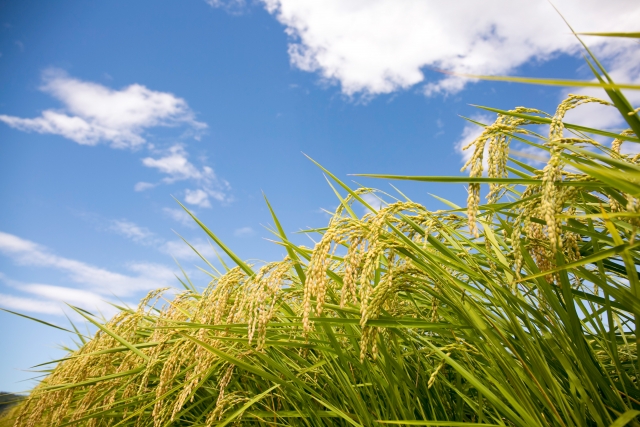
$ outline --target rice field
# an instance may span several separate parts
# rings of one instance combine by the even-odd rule
[[[75,310],[98,329],[92,338],[76,333],[81,346],[62,360],[43,365],[49,374],[7,418],[17,426],[134,426],[138,427],[250,425],[335,426],[411,425],[428,426],[639,426],[640,400],[637,319],[640,314],[640,241],[636,236],[640,222],[640,155],[627,154],[625,147],[640,143],[640,117],[591,53],[586,59],[609,99],[571,95],[550,113],[522,106],[508,111],[481,107],[496,114],[496,121],[483,126],[483,134],[467,147],[473,153],[467,165],[468,176],[449,177],[366,175],[387,180],[411,180],[468,185],[467,207],[439,198],[449,209],[432,212],[401,194],[389,195],[370,188],[351,188],[320,165],[341,203],[325,228],[306,231],[318,237],[313,249],[291,243],[271,204],[274,240],[287,250],[287,258],[260,266],[244,263],[202,221],[192,218],[235,263],[220,270],[206,260],[211,281],[202,293],[185,277],[182,292],[171,298],[164,296],[165,288],[150,293],[135,310],[120,306],[120,313],[105,323],[79,307]],[[594,102],[619,111],[629,127],[623,133],[564,123],[566,112]],[[546,161],[540,169],[509,151],[513,140],[530,146],[529,155]],[[386,202],[379,210],[367,204],[372,193]],[[367,215],[357,215],[359,204],[370,209]]]

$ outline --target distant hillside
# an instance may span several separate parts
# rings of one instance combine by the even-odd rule
[[[0,414],[2,413],[18,402],[26,396],[5,392],[0,392]]]

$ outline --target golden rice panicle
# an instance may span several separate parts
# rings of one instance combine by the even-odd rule
[[[627,212],[631,213],[636,214],[640,213],[640,200],[637,198],[627,194],[627,204],[626,208]],[[640,227],[640,220],[637,218],[630,218],[629,223],[636,227]]]
[[[542,189],[540,185],[529,185],[522,194],[522,199],[528,199],[528,202],[523,203],[515,220],[512,227],[512,232],[509,241],[513,258],[513,268],[517,278],[520,279],[524,261],[521,251],[521,238],[523,234],[526,240],[524,243],[529,245],[529,252],[533,255],[533,251],[537,249],[540,236],[542,236],[542,231],[538,224],[531,221],[532,216],[537,216],[540,206],[540,194]]]
[[[563,120],[567,112],[583,104],[590,103],[596,103],[604,105],[610,105],[612,104],[601,99],[583,95],[578,95],[570,94],[565,100],[560,103],[551,121],[548,140],[546,144],[550,147],[550,158],[543,171],[542,185],[543,189],[541,203],[541,210],[547,226],[547,233],[552,253],[556,252],[557,248],[562,248],[562,241],[558,238],[561,232],[560,225],[560,220],[557,216],[557,211],[562,209],[562,207],[557,199],[557,183],[562,180],[562,165],[561,154],[563,150],[561,144],[579,142],[584,142],[584,139],[568,138],[564,138],[563,134],[564,128]]]
[[[326,271],[328,259],[332,244],[339,234],[339,227],[340,223],[335,215],[327,230],[320,241],[315,245],[308,268],[304,286],[303,305],[303,329],[307,334],[311,329],[311,323],[310,319],[311,311],[311,299],[316,296],[316,309],[320,308],[324,301],[319,298],[319,295],[323,295],[327,285]]]
[[[483,177],[485,149],[488,148],[487,164],[488,168],[488,178],[503,178],[507,176],[506,166],[509,152],[510,134],[529,134],[527,130],[520,127],[531,123],[527,120],[505,115],[498,115],[494,123],[485,127],[480,136],[462,148],[463,151],[474,147],[471,156],[461,169],[463,171],[470,169],[470,177],[479,178]],[[480,199],[480,183],[470,183],[468,189],[467,210],[469,229],[470,234],[477,238],[479,237],[476,218]],[[491,182],[488,197],[490,203],[497,201],[502,185]],[[511,112],[524,113],[539,113],[541,111],[519,107]]]
[[[159,343],[155,346],[152,346],[148,352],[150,359],[147,364],[140,380],[131,383],[127,385],[122,394],[123,399],[131,398],[137,394],[143,394],[152,391],[149,386],[150,377],[157,377],[168,376],[168,372],[162,373],[164,366],[167,361],[166,354],[167,350],[177,351],[181,343],[171,344],[168,342],[180,335],[176,331],[173,327],[175,321],[180,322],[187,320],[190,312],[194,311],[193,297],[194,295],[192,291],[185,291],[176,295],[171,303],[167,308],[160,311],[155,322],[155,327],[150,337],[150,341]],[[125,416],[127,412],[125,409]]]
[[[439,373],[445,368],[446,364],[446,360],[442,359],[441,361],[431,374],[427,386],[429,390],[434,384]],[[451,356],[451,352],[447,352],[445,356],[450,357]]]
[[[234,310],[243,310],[245,305],[246,305],[247,316],[246,316],[248,332],[248,343],[251,344],[256,330],[262,305],[266,297],[266,293],[264,289],[264,279],[273,267],[273,263],[269,263],[260,268],[257,274],[249,280],[243,296],[243,302],[246,301],[241,307],[235,307]]]
[[[366,325],[368,320],[377,318],[385,304],[388,304],[390,296],[393,292],[393,287],[398,285],[394,280],[394,261],[395,255],[391,249],[386,257],[387,263],[387,272],[381,278],[378,284],[373,291],[371,296],[371,300],[366,311],[362,315],[360,323],[362,327],[362,334],[360,360],[363,361],[369,349],[370,342],[372,345],[371,353],[374,360],[377,358],[377,348],[375,342],[379,328]]]
[[[361,264],[365,251],[365,243],[361,237],[356,237],[351,240],[346,256],[344,258],[344,267],[343,286],[341,290],[341,296],[340,307],[343,308],[347,302],[357,303],[357,284],[358,274],[361,269]]]
[[[225,401],[225,395],[226,389],[232,378],[235,366],[236,365],[227,365],[226,369],[224,373],[221,377],[218,384],[218,395],[214,409],[207,419],[207,425],[212,425],[216,421],[220,420],[221,417],[224,412],[225,407],[232,403],[227,398]]]
[[[267,325],[273,317],[277,307],[279,294],[284,284],[285,275],[291,271],[292,265],[290,260],[287,256],[283,261],[277,263],[271,272],[264,284],[263,291],[260,296],[265,298],[261,303],[260,312],[255,314],[259,315],[257,329],[258,337],[256,346],[258,351],[262,350],[265,344],[267,332]]]
[[[220,325],[225,317],[229,315],[229,300],[236,297],[246,283],[246,275],[240,268],[236,267],[227,272],[208,288],[198,304],[196,319],[197,323]],[[193,399],[194,391],[203,380],[212,365],[219,358],[203,347],[196,344],[182,347],[188,351],[181,354],[183,361],[179,366],[177,361],[171,361],[176,366],[170,366],[168,373],[174,374],[162,379],[168,383],[162,388],[167,390],[168,384],[175,382],[175,375],[180,372],[180,367],[185,367],[184,361],[192,361],[193,366],[187,373],[180,391],[175,400],[169,419],[173,421],[189,398]],[[220,346],[220,341],[214,338],[209,338],[208,329],[201,328],[194,333],[198,339],[214,347]],[[167,417],[167,411],[163,408],[169,406],[163,401],[163,406],[156,409],[156,424],[161,426]],[[220,334],[225,335],[224,331]]]
[[[518,216],[514,222],[513,229],[510,239],[516,277],[520,279],[520,274],[523,264],[523,259],[520,250],[520,238],[523,233],[527,241],[528,250],[542,272],[555,267],[555,253],[558,248],[562,248],[566,238],[561,238],[561,221],[559,217],[566,202],[571,201],[578,192],[576,187],[558,187],[557,183],[567,176],[575,180],[585,179],[583,175],[570,174],[564,171],[561,156],[563,149],[561,145],[566,144],[586,143],[598,146],[595,140],[580,138],[567,138],[563,136],[564,126],[564,117],[568,111],[586,103],[596,103],[604,105],[612,105],[601,99],[580,95],[570,95],[558,107],[555,114],[551,118],[549,129],[549,137],[545,143],[550,149],[550,158],[542,171],[534,176],[542,181],[540,185],[529,185],[522,195],[522,199],[531,199],[522,204]],[[545,226],[531,221],[532,216],[542,218],[545,222]],[[538,114],[547,114],[538,110]],[[547,280],[553,280],[550,275]],[[574,240],[569,239],[572,245]]]
[[[362,222],[363,228],[366,232],[365,236],[368,246],[361,269],[360,282],[360,323],[362,330],[362,338],[360,359],[364,359],[371,343],[373,357],[377,357],[376,336],[376,329],[365,325],[368,319],[377,317],[382,306],[383,298],[388,295],[387,291],[391,289],[385,283],[393,277],[391,272],[394,255],[389,251],[387,274],[383,275],[375,288],[372,282],[375,272],[379,268],[381,260],[389,246],[380,236],[388,237],[384,225],[398,212],[411,209],[424,210],[424,208],[412,202],[398,202],[380,209],[374,216],[366,216]]]
[[[368,248],[361,272],[360,281],[360,310],[361,316],[360,325],[364,328],[366,320],[368,313],[368,307],[370,295],[373,289],[373,285],[372,283],[375,271],[379,266],[380,256],[384,251],[385,248],[383,244],[379,239],[379,232],[378,227],[373,226],[372,231],[368,237]]]
[[[621,147],[624,142],[624,140],[619,138],[617,138],[612,142],[611,147],[612,151],[618,154],[621,154]],[[636,134],[631,130],[631,129],[627,129],[620,133],[621,136],[632,136]]]
[[[151,291],[140,301],[138,306],[137,313],[144,314],[146,309],[149,307],[153,307],[162,296],[162,294],[172,288],[168,287],[162,287]],[[155,300],[153,304],[149,304],[151,300]]]
[[[74,389],[47,390],[43,388],[69,383],[80,382],[87,378],[93,378],[116,373],[123,367],[122,363],[129,364],[130,356],[124,356],[120,353],[90,354],[120,346],[119,342],[99,329],[94,337],[78,350],[70,355],[71,359],[61,362],[52,373],[33,390],[16,421],[15,425],[32,427],[41,423],[55,424],[61,423],[74,408],[72,404],[74,395]],[[123,310],[104,326],[132,343],[137,343],[140,339],[136,333],[139,318],[131,312]],[[105,383],[86,387],[86,390],[105,388]],[[85,401],[82,408],[89,407]]]
[[[244,292],[246,301],[239,310],[247,309],[244,317],[247,321],[248,325],[248,343],[250,346],[257,332],[257,349],[260,350],[264,344],[266,333],[266,325],[273,315],[277,305],[279,292],[285,284],[285,280],[290,278],[285,277],[292,267],[292,261],[286,256],[284,260],[267,264],[261,268],[259,272],[250,280],[250,284]]]
[[[460,171],[466,170],[471,165],[470,176],[473,177],[481,177],[482,175],[483,167],[482,162],[484,154],[484,148],[489,135],[490,130],[485,128],[480,137],[461,149],[465,150],[468,149],[472,146],[474,147],[474,151],[471,157]],[[470,183],[468,188],[467,207],[467,211],[469,226],[469,232],[477,238],[479,235],[477,227],[476,216],[480,200],[480,184],[476,183]]]
[[[178,374],[189,364],[194,365],[194,354],[197,346],[193,341],[182,340],[174,344],[169,355],[163,364],[155,388],[155,396],[157,400],[153,407],[152,414],[152,418],[156,427],[161,425],[168,420],[172,413],[172,409],[171,405],[167,405],[167,400],[165,396],[174,386],[178,379]]]

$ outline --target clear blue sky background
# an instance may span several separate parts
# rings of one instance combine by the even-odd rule
[[[38,118],[46,109],[73,115],[64,103],[42,88],[48,72],[58,76],[56,82],[81,81],[120,91],[134,84],[184,100],[187,117],[174,122],[174,126],[148,126],[134,131],[145,141],[134,148],[115,148],[104,138],[93,145],[80,144],[67,137],[5,122],[0,124],[0,233],[0,306],[67,327],[59,301],[67,297],[80,306],[84,294],[93,310],[96,298],[135,303],[151,285],[179,285],[170,272],[178,272],[173,254],[201,288],[207,285],[206,277],[194,267],[203,264],[187,253],[174,232],[206,248],[205,235],[179,217],[175,199],[188,200],[187,190],[208,189],[208,203],[186,204],[243,259],[272,260],[282,257],[284,251],[264,239],[270,235],[261,225],[272,223],[261,195],[264,190],[288,232],[325,225],[328,217],[320,208],[334,210],[337,203],[320,170],[302,155],[304,151],[342,179],[351,180],[349,173],[381,173],[415,175],[459,175],[463,160],[455,145],[465,137],[465,121],[457,115],[474,116],[479,112],[468,104],[480,104],[506,109],[525,104],[552,112],[562,95],[563,89],[489,82],[469,83],[461,89],[425,96],[424,83],[441,79],[427,59],[421,68],[424,80],[380,90],[372,86],[351,90],[347,79],[327,79],[322,68],[306,72],[288,55],[288,45],[300,39],[285,33],[286,19],[258,3],[235,7],[213,7],[202,0],[106,1],[64,0],[54,1],[0,1],[0,115],[16,118]],[[63,355],[58,345],[73,345],[70,335],[11,314],[0,312],[0,390],[19,391],[31,387],[29,367]],[[504,66],[502,70],[521,75],[575,78],[591,78],[574,51],[564,45]],[[409,196],[435,210],[445,207],[427,194],[432,192],[463,204],[467,194],[462,186],[400,183]],[[179,143],[181,158],[190,161],[192,176],[171,175],[148,165],[165,157]],[[363,184],[391,191],[388,182],[360,179]],[[110,286],[110,273],[124,277],[124,285]],[[216,178],[197,178],[207,166],[214,171]],[[106,275],[94,284],[81,272]],[[143,191],[133,189],[140,181],[155,185]],[[309,238],[299,235],[295,241],[312,246]],[[207,124],[203,131],[194,122]],[[76,322],[79,317],[64,309]]]

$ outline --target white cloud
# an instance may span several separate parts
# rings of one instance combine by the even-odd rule
[[[425,82],[425,93],[454,92],[464,87],[465,81],[454,76],[425,81],[423,70],[428,67],[460,73],[481,74],[504,74],[533,59],[546,60],[558,53],[577,53],[577,42],[550,3],[545,1],[467,0],[448,2],[417,0],[262,0],[268,10],[284,25],[291,40],[288,51],[292,64],[302,70],[319,73],[326,80],[339,83],[345,94],[363,93],[369,95],[387,93]],[[640,3],[635,0],[604,2],[597,0],[556,0],[555,4],[577,31],[635,31],[640,17]],[[611,38],[589,38],[588,42],[605,55],[617,55],[623,50],[624,41]]]
[[[56,306],[63,308],[68,304],[87,310],[95,314],[100,313],[109,319],[119,311],[105,299],[105,297],[94,292],[79,289],[41,284],[29,284],[21,287],[20,290],[34,295],[42,300],[46,300],[49,305]],[[118,300],[118,305],[123,305]],[[65,311],[69,312],[68,307]],[[39,302],[39,299],[33,302]]]
[[[205,208],[211,207],[208,197],[209,197],[205,191],[201,189],[193,190],[187,189],[185,192],[185,201],[186,203],[194,205]]]
[[[173,286],[175,283],[175,277],[176,271],[161,264],[146,262],[134,262],[127,265],[128,269],[138,274],[138,277],[143,278],[153,283],[155,283],[152,288],[148,288],[144,290],[153,289],[165,286]]]
[[[227,202],[227,203],[232,201],[232,198],[228,196],[225,192],[216,190],[209,188],[205,188],[205,190],[209,196],[220,202]],[[225,180],[225,184],[227,184],[222,188],[228,189],[229,187]]]
[[[20,287],[21,290],[34,295],[52,300],[64,302],[74,305],[80,305],[87,308],[101,305],[104,301],[103,297],[93,292],[79,289],[41,284],[28,284]]]
[[[196,224],[192,217],[182,209],[173,208],[169,208],[165,207],[162,210],[167,216],[175,221],[180,223],[191,228],[195,228]],[[195,214],[194,210],[190,211]]]
[[[155,187],[157,185],[156,184],[145,182],[139,182],[135,184],[134,189],[137,192],[141,192]]]
[[[213,171],[210,167],[204,166],[201,171],[188,160],[188,154],[182,144],[176,144],[164,152],[160,158],[147,157],[142,160],[143,165],[155,169],[164,174],[169,175],[162,180],[167,183],[171,183],[176,181],[189,179],[200,180],[208,180],[215,179],[215,175]]]
[[[136,243],[144,245],[155,245],[163,242],[163,240],[147,228],[139,225],[127,219],[108,219],[98,214],[84,211],[75,213],[78,217],[93,224],[98,231],[105,232],[105,231],[117,234],[131,240]]]
[[[104,296],[97,293],[75,288],[55,286],[44,284],[28,284],[9,279],[4,274],[0,273],[0,279],[10,287],[17,291],[31,295],[33,297],[26,297],[7,294],[0,294],[0,307],[21,311],[43,314],[63,315],[73,311],[66,304],[73,305],[92,312],[96,314],[100,313],[108,318],[114,315],[118,311]],[[117,303],[122,305],[122,301]]]
[[[146,245],[157,243],[158,240],[154,233],[147,229],[127,220],[112,220],[110,225],[109,230],[128,238],[137,243],[148,244]]]
[[[43,75],[43,83],[40,89],[57,99],[64,105],[61,110],[46,109],[39,118],[23,118],[0,114],[0,121],[20,130],[60,135],[84,145],[94,145],[105,141],[118,148],[136,147],[145,143],[145,130],[159,126],[185,126],[197,137],[207,125],[196,120],[186,101],[170,93],[154,91],[136,83],[118,91],[99,84],[76,79],[57,69],[49,69]],[[146,145],[153,155],[141,159],[143,165],[157,170],[165,176],[161,182],[168,184],[183,180],[193,180],[201,187],[197,194],[201,196],[198,205],[202,206],[209,205],[208,196],[225,203],[231,201],[226,192],[230,189],[228,182],[217,178],[212,168],[206,165],[199,168],[189,161],[184,144],[175,144],[165,150],[158,150],[150,143]],[[160,183],[139,182],[134,185],[134,191],[141,192],[153,188]],[[195,193],[188,198],[194,200]],[[207,197],[201,197],[203,191]]]
[[[205,0],[206,3],[215,8],[221,8],[226,10],[232,13],[236,13],[240,12],[244,10],[246,6],[246,0]]]
[[[564,118],[568,122],[599,129],[604,129],[621,130],[629,127],[622,116],[616,108],[595,104],[586,104],[569,111]],[[631,48],[626,50],[612,60],[610,65],[611,69],[609,73],[614,81],[622,83],[640,83],[640,50]],[[565,90],[562,94],[563,99],[569,93],[573,93],[592,96],[610,101],[604,90],[596,88],[575,88],[572,90]],[[640,91],[626,91],[625,95],[632,105],[637,108],[640,104]],[[637,144],[631,143],[624,143],[623,148],[630,149]]]
[[[206,208],[210,207],[209,196],[220,202],[229,202],[231,200],[227,193],[230,188],[229,182],[218,178],[211,167],[205,165],[200,169],[188,160],[189,155],[182,144],[175,144],[166,150],[158,152],[158,157],[147,157],[142,160],[143,165],[156,169],[167,176],[161,180],[165,183],[170,184],[177,181],[188,180],[194,181],[202,187],[194,190],[188,189],[185,192],[185,200],[187,203]],[[146,188],[146,184],[141,188]]]
[[[206,124],[196,121],[193,113],[184,100],[170,93],[154,91],[138,84],[133,84],[120,90],[115,90],[99,84],[80,80],[69,76],[64,71],[57,69],[49,69],[43,75],[43,84],[40,89],[59,100],[64,106],[61,110],[45,110],[39,118],[23,118],[0,114],[0,120],[17,129],[42,133],[57,134],[83,145],[95,145],[101,142],[107,142],[117,148],[136,147],[146,142],[143,134],[146,129],[158,126],[172,126],[185,125],[196,132],[206,128]]]
[[[198,255],[182,240],[171,240],[173,241],[168,241],[160,247],[161,251],[178,259],[189,260],[194,260],[199,259]],[[210,244],[202,239],[193,239],[188,242],[204,257],[211,262],[217,258]]]
[[[120,296],[126,296],[141,291],[145,291],[165,286],[170,286],[174,284],[174,272],[165,266],[157,264],[139,263],[133,263],[127,266],[136,275],[128,275],[114,272],[75,260],[58,256],[50,252],[47,248],[30,241],[11,234],[0,232],[0,252],[12,259],[18,264],[56,269],[67,274],[70,280],[84,286],[93,291],[102,294],[108,294],[113,293]]]
[[[53,302],[21,297],[0,293],[0,307],[21,312],[26,312],[44,314],[63,315],[64,312],[61,306]]]
[[[247,237],[251,236],[255,234],[255,232],[252,228],[247,226],[248,227],[243,227],[235,230],[234,232],[234,236],[239,237]]]

